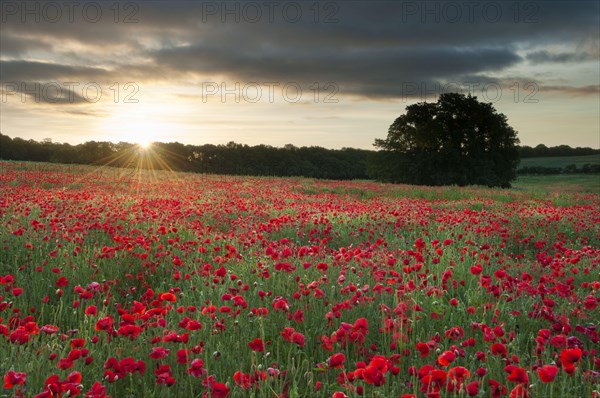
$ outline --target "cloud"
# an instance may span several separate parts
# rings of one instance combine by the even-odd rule
[[[572,52],[572,53],[565,52],[557,53],[552,53],[545,50],[530,53],[526,55],[527,60],[534,64],[547,63],[562,63],[583,62],[593,60],[597,59],[587,52],[576,53]]]
[[[8,101],[9,99],[23,103],[49,104],[54,105],[79,104],[90,103],[94,102],[95,97],[80,94],[71,88],[71,86],[66,86],[57,82],[19,81],[21,82],[2,82],[1,88],[2,96],[2,102]]]
[[[47,62],[20,60],[0,61],[0,82],[4,85],[21,85],[30,82],[42,82],[41,84],[57,84],[67,87],[71,86],[76,87],[80,90],[86,86],[100,86],[103,91],[109,90],[111,85],[117,84],[122,85],[144,81],[166,81],[177,76],[177,72],[172,70],[169,75],[163,67],[150,64],[116,64],[108,68]]]
[[[17,58],[23,56],[31,51],[45,50],[51,47],[43,37],[30,36],[26,35],[16,35],[8,33],[8,30],[2,28],[2,36],[0,36],[0,41],[1,55],[4,57],[12,57]]]
[[[597,98],[600,94],[600,85],[573,86],[563,85],[556,85],[552,86],[540,86],[540,91],[545,92],[557,92],[568,95],[573,96],[594,96]]]
[[[67,65],[56,63],[21,60],[14,60],[12,61],[0,61],[0,81],[5,82],[12,82],[32,80],[47,81],[54,80],[67,81],[71,81],[79,79],[88,79],[87,82],[94,79],[99,79],[109,77],[109,71],[101,68],[77,65]]]
[[[99,118],[105,118],[110,116],[110,114],[101,112],[92,111],[78,110],[74,110],[70,109],[65,111],[66,113],[77,116],[87,116]]]
[[[306,89],[315,82],[322,84],[331,82],[339,86],[340,92],[372,97],[390,97],[403,95],[403,87],[435,82],[444,77],[453,77],[485,71],[499,70],[517,63],[522,59],[511,50],[491,48],[468,49],[439,47],[437,48],[405,49],[400,46],[386,49],[371,49],[367,48],[342,50],[335,52],[320,51],[300,52],[283,47],[260,53],[257,49],[247,48],[243,51],[233,52],[214,46],[183,46],[158,50],[154,56],[155,62],[177,72],[195,74],[199,76],[224,75],[243,84],[247,82],[276,82],[282,85],[292,82],[298,83]]]
[[[0,41],[2,45],[0,81],[79,81],[83,83],[102,81],[166,82],[172,85],[193,86],[207,80],[251,82],[297,82],[307,89],[315,82],[337,84],[341,94],[372,98],[395,98],[408,95],[421,96],[421,91],[414,92],[414,85],[425,87],[472,76],[500,75],[519,66],[525,59],[534,64],[585,62],[593,56],[587,49],[573,53],[553,53],[543,50],[549,43],[577,46],[585,37],[598,36],[599,7],[596,2],[498,2],[476,2],[404,1],[399,2],[367,1],[314,3],[306,2],[256,2],[261,16],[258,22],[252,22],[253,11],[243,2],[134,2],[132,8],[122,8],[116,18],[110,3],[101,3],[103,18],[93,23],[82,17],[81,6],[75,11],[73,22],[68,21],[66,11],[58,23],[36,22],[31,18],[24,22],[19,14],[9,15],[1,30]],[[517,53],[523,47],[529,51],[524,60]],[[123,23],[126,16],[132,16],[135,23]],[[293,8],[300,5],[299,15]]]

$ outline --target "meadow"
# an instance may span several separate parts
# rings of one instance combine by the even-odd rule
[[[513,185],[514,189],[522,189],[534,195],[545,194],[593,193],[599,195],[600,193],[600,174],[560,174],[556,175],[522,175],[517,178]]]
[[[417,187],[360,181],[335,181],[294,178],[243,177],[6,162],[0,164],[0,374],[4,382],[0,395],[23,397],[336,397],[600,397],[600,311],[600,197],[589,175],[565,190],[563,182],[544,184],[543,180],[517,180],[515,189]]]

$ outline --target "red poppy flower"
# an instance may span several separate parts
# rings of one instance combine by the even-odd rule
[[[170,387],[176,383],[176,380],[172,376],[171,369],[169,364],[162,364],[158,365],[154,372],[156,377],[156,384],[164,384]]]
[[[95,329],[97,331],[103,331],[101,330],[109,331],[113,329],[113,319],[110,315],[108,316],[100,319],[96,322]]]
[[[84,347],[85,343],[85,339],[81,338],[76,338],[72,340],[71,339],[70,346],[73,348],[80,348]]]
[[[345,393],[341,392],[337,391],[339,392],[334,392],[332,396],[332,398],[348,398],[348,397]]]
[[[538,368],[537,372],[542,382],[547,383],[552,382],[555,378],[558,371],[558,367],[553,365],[545,365],[540,368]]]
[[[508,391],[508,389],[503,385],[497,381],[493,379],[489,379],[488,383],[490,387],[490,393],[493,398],[498,398],[502,396],[507,395]]]
[[[528,391],[526,386],[522,384],[518,384],[516,387],[511,390],[509,397],[512,398],[528,398],[529,396]]]
[[[58,360],[58,364],[55,366],[58,366],[58,368],[63,370],[67,369],[71,369],[73,366],[73,361],[72,361],[68,358],[62,358]]]
[[[213,382],[215,383],[211,383],[210,387],[211,391],[211,398],[226,398],[230,395],[230,390],[225,384],[217,382]]]
[[[98,381],[95,381],[91,388],[85,395],[86,398],[106,398],[106,387],[102,386]]]
[[[166,357],[170,352],[170,350],[163,347],[152,347],[152,350],[150,354],[149,353],[150,358],[155,359],[160,359]]]
[[[582,350],[579,348],[574,348],[572,349],[563,349],[560,354],[560,359],[563,364],[564,365],[577,363],[581,358],[582,356]]]
[[[69,285],[69,279],[64,276],[62,276],[57,279],[56,284],[55,282],[56,287],[64,287]]]
[[[5,376],[4,377],[4,388],[7,389],[13,388],[16,385],[22,385],[25,383],[26,379],[26,373],[22,372],[14,372],[13,370],[9,370]]]
[[[506,346],[503,344],[497,343],[493,343],[491,347],[492,354],[497,355],[499,355],[503,357],[506,357],[507,351]]]
[[[237,371],[234,375],[234,380],[237,385],[244,389],[250,389],[252,386],[252,376],[249,374],[245,374],[241,371]]]
[[[438,357],[437,361],[439,365],[445,367],[452,363],[455,359],[456,358],[456,354],[454,352],[450,351],[445,351]]]
[[[15,344],[22,345],[28,342],[30,338],[30,334],[25,327],[21,326],[19,326],[19,327],[12,332],[11,332],[9,337],[11,342]]]
[[[295,329],[290,327],[286,327],[283,332],[279,333],[284,339],[286,341],[297,344],[302,347],[305,343],[305,336],[299,332],[295,331]]]
[[[93,305],[89,305],[85,310],[85,315],[94,316],[98,315],[97,314],[97,307]]]
[[[475,264],[477,265],[471,266],[470,270],[471,274],[476,275],[482,274],[483,268],[480,264]]]
[[[198,378],[206,374],[207,370],[203,368],[204,364],[204,363],[201,359],[197,358],[191,362],[191,364],[190,368],[188,368],[187,372],[194,377]]]
[[[133,340],[135,338],[142,332],[142,328],[139,326],[134,324],[130,324],[130,325],[121,326],[117,331],[118,334],[122,336],[129,337]]]
[[[78,384],[81,383],[82,379],[82,377],[81,373],[77,371],[73,371],[68,375],[67,380],[72,383]]]
[[[342,353],[336,353],[329,357],[327,361],[327,365],[331,368],[340,368],[344,366],[344,363],[346,359],[345,355]]]
[[[422,382],[421,391],[425,393],[434,392],[439,392],[440,390],[445,384],[447,377],[446,372],[440,369],[434,369],[426,375],[419,380]]]
[[[425,358],[423,357],[428,357],[430,353],[430,349],[428,344],[421,342],[420,342],[416,344],[415,348],[419,351],[420,355],[420,357]]]
[[[368,383],[376,386],[380,386],[384,384],[385,380],[385,373],[380,370],[376,365],[371,364],[365,368],[362,374],[364,380]]]
[[[463,383],[463,382],[471,377],[470,371],[467,369],[461,366],[456,366],[458,367],[454,367],[449,370],[447,375],[449,379],[457,381],[461,383]]]
[[[510,373],[507,379],[512,382],[518,383],[521,384],[527,384],[528,382],[528,376],[526,371],[522,368],[512,365],[510,365],[505,368],[505,372],[506,371]]]
[[[292,335],[292,342],[302,347],[305,345],[305,336],[302,334],[298,332],[294,332]]]
[[[258,338],[254,338],[254,340],[248,343],[248,346],[254,351],[259,352],[263,352],[265,348],[262,339]]]
[[[167,292],[168,293],[163,293],[159,295],[159,297],[161,301],[176,302],[176,297],[173,293]]]
[[[176,362],[180,364],[186,364],[190,362],[189,353],[190,352],[186,349],[179,349],[176,354],[177,357]]]
[[[569,374],[573,374],[576,370],[575,363],[579,361],[582,356],[582,352],[580,348],[575,348],[571,349],[563,349],[560,354],[559,359],[563,366],[564,371]]]
[[[469,396],[477,396],[479,392],[479,381],[474,381],[470,383],[466,386],[466,389]]]
[[[55,333],[59,330],[58,326],[54,325],[44,325],[40,330],[45,333],[49,335],[51,335]]]

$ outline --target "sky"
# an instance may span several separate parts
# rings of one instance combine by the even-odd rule
[[[231,1],[2,1],[0,20],[0,132],[8,136],[77,144],[87,141],[168,142],[224,144],[230,141],[251,145],[346,147],[372,149],[375,138],[385,138],[390,125],[408,105],[425,101],[434,103],[442,92],[470,93],[483,102],[491,102],[517,132],[522,145],[562,145],[600,147],[600,7],[597,1]]]

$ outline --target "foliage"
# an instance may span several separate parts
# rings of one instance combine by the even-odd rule
[[[75,164],[105,165],[119,167],[196,172],[218,174],[269,176],[301,176],[313,178],[346,179],[365,179],[369,177],[377,177],[382,180],[393,181],[402,173],[403,162],[396,153],[348,148],[333,150],[315,146],[307,147],[296,147],[290,144],[280,148],[265,145],[250,146],[231,142],[226,145],[185,145],[178,142],[164,143],[154,142],[150,150],[142,151],[137,145],[124,142],[119,143],[90,141],[77,145],[71,145],[67,143],[54,143],[50,138],[39,142],[0,134],[0,159]],[[595,159],[590,160],[585,156],[575,157],[566,156],[558,158],[530,158],[521,161],[520,168],[532,166],[555,167],[553,163],[560,163],[564,167],[572,163],[578,165],[577,172],[596,172]],[[572,148],[565,146],[547,148],[541,144],[534,148],[523,147],[521,151],[522,155],[534,155],[539,148],[544,148],[551,153],[595,153],[593,148]],[[550,170],[536,170],[529,170],[545,174]],[[552,171],[558,174],[563,169]],[[590,168],[584,165],[590,163]],[[551,165],[545,164],[551,161]],[[560,148],[559,152],[554,150]]]
[[[527,158],[550,157],[580,156],[596,155],[600,154],[600,149],[595,149],[587,147],[579,147],[573,148],[567,145],[561,145],[552,147],[548,147],[542,143],[534,147],[526,146],[522,146],[519,148],[520,158]]]
[[[307,147],[296,147],[289,144],[281,148],[264,145],[250,146],[231,142],[225,145],[185,145],[177,142],[165,143],[154,142],[149,150],[144,151],[134,144],[123,142],[118,143],[89,141],[82,144],[76,145],[54,143],[49,139],[39,142],[10,137],[0,134],[0,159],[63,163],[106,165],[121,167],[132,167],[159,170],[169,170],[221,174],[276,176],[302,176],[314,178],[345,179],[363,179],[368,177],[366,173],[366,156],[371,151],[349,148],[334,150],[315,146]]]
[[[386,139],[376,139],[375,145],[383,150],[370,158],[371,165],[369,171],[380,180],[423,185],[479,185],[509,187],[510,181],[515,178],[518,161],[518,140],[515,130],[508,125],[506,116],[495,111],[491,104],[478,102],[476,97],[453,93],[441,94],[437,103],[420,103],[408,106],[406,114],[399,116],[390,127]]]

